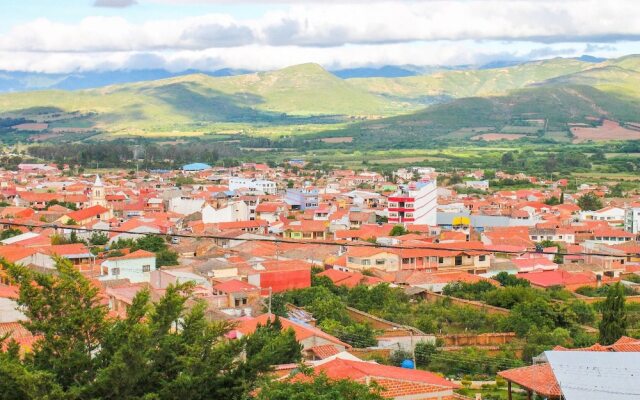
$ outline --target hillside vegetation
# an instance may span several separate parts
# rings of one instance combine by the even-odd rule
[[[330,133],[336,136],[349,136],[354,138],[354,145],[366,147],[420,147],[433,140],[467,140],[481,132],[499,132],[507,126],[510,132],[518,132],[519,128],[530,137],[544,137],[546,132],[566,129],[568,122],[591,124],[597,123],[597,119],[604,118],[626,121],[636,121],[640,112],[640,103],[635,101],[627,101],[619,97],[588,86],[572,85],[574,86],[551,86],[516,90],[505,96],[461,98],[445,104],[435,105],[415,113],[376,121],[366,121]],[[531,135],[531,126],[535,134]]]
[[[120,136],[155,136],[167,138],[208,134],[240,134],[276,138],[299,136],[319,137],[336,136],[356,136],[355,144],[405,146],[435,139],[469,139],[482,132],[512,139],[543,137],[551,140],[570,141],[569,124],[580,123],[597,124],[603,119],[638,123],[640,92],[640,56],[629,56],[597,63],[561,58],[490,69],[439,71],[424,75],[398,78],[375,78],[341,79],[316,64],[303,64],[274,71],[232,76],[216,77],[203,74],[193,74],[152,81],[115,85],[94,89],[73,91],[53,90],[0,94],[0,117],[25,121],[27,130],[1,131],[15,140],[49,140],[66,134],[76,141],[95,134],[101,139]],[[32,122],[49,124],[41,132],[29,133],[29,127],[43,126]]]
[[[109,86],[104,88],[76,91],[62,91],[58,90],[15,93],[0,96],[0,112],[11,113],[29,117],[53,113],[78,112],[85,115],[100,128],[107,130],[116,130],[126,128],[154,130],[167,130],[189,124],[226,122],[235,123],[305,123],[291,117],[305,117],[321,115],[356,116],[372,116],[387,115],[395,111],[392,103],[361,90],[336,77],[315,64],[305,64],[276,71],[227,77],[214,77],[198,74],[147,82]]]

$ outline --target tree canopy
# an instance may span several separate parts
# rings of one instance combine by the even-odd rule
[[[24,326],[39,338],[30,352],[20,358],[16,342],[0,343],[0,364],[0,399],[221,399],[244,399],[263,382],[272,365],[300,361],[301,349],[292,330],[283,330],[278,320],[258,328],[255,333],[236,340],[224,338],[231,326],[226,322],[210,321],[205,317],[206,304],[191,295],[192,284],[169,286],[163,296],[155,303],[150,302],[150,291],[140,290],[128,308],[126,317],[122,319],[110,318],[98,290],[66,259],[57,259],[57,274],[43,274],[15,265],[5,264],[11,276],[20,287],[18,302],[29,319]],[[358,386],[349,386],[349,393],[355,394],[366,391]],[[333,390],[333,382],[321,383]]]

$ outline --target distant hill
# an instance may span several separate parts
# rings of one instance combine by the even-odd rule
[[[91,124],[106,130],[115,130],[127,128],[164,130],[173,126],[215,122],[270,123],[286,122],[286,116],[341,115],[345,116],[374,115],[390,115],[394,109],[392,103],[353,86],[328,72],[316,64],[304,64],[275,71],[224,77],[213,77],[203,74],[193,74],[147,82],[131,83],[73,92],[58,90],[37,91],[5,94],[0,96],[0,112],[24,116],[41,116],[45,114],[76,113],[86,116]]]
[[[557,77],[585,70],[594,66],[594,64],[571,59],[558,58],[550,60],[530,62],[513,66],[487,69],[447,71],[423,76],[417,76],[391,79],[377,78],[368,78],[348,80],[353,84],[362,89],[393,100],[420,103],[435,97],[444,98],[456,98],[504,94],[511,90],[522,88]]]
[[[567,123],[593,123],[594,118],[607,118],[624,121],[636,121],[640,112],[640,103],[626,101],[616,96],[588,86],[572,85],[574,86],[552,86],[517,90],[506,96],[477,97],[461,98],[445,104],[436,105],[415,113],[373,121],[362,122],[340,130],[329,132],[334,136],[348,136],[354,138],[354,143],[365,146],[369,143],[374,143],[378,146],[392,146],[407,147],[422,145],[431,140],[467,140],[481,132],[501,132],[503,128],[508,127],[510,132],[517,132],[517,126],[521,126],[523,132],[531,132],[531,126],[539,126],[532,131],[558,131],[567,129]],[[528,122],[535,121],[535,125]]]
[[[640,56],[634,55],[597,62],[560,58],[492,68],[426,71],[424,75],[343,79],[315,64],[302,64],[268,72],[242,73],[247,71],[220,70],[217,75],[195,73],[72,91],[59,89],[26,91],[0,95],[0,117],[21,118],[49,125],[42,135],[64,131],[72,133],[98,131],[106,134],[178,136],[211,133],[239,133],[278,137],[296,135],[353,136],[374,145],[383,143],[408,145],[413,140],[457,138],[469,139],[478,127],[493,133],[525,132],[536,136],[553,130],[558,137],[569,131],[568,124],[579,122],[593,124],[595,119],[608,118],[637,123],[640,119]],[[83,77],[32,76],[24,73],[13,76],[31,84],[73,88],[82,84]],[[355,71],[350,74],[418,72],[418,67],[407,66]],[[140,79],[154,75],[161,76],[167,71],[155,70],[142,73],[131,72],[126,79]],[[105,73],[103,82],[114,78]],[[0,73],[0,85],[7,80]]]
[[[70,90],[88,89],[117,84],[155,80],[198,73],[203,73],[210,76],[231,76],[249,73],[252,71],[225,68],[216,71],[206,72],[194,70],[188,70],[177,72],[172,72],[161,69],[122,70],[106,71],[89,71],[58,74],[12,71],[0,71],[0,92],[15,92],[31,90],[57,89]]]

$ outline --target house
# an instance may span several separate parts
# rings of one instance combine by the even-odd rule
[[[422,249],[418,248],[403,249],[398,252],[401,259],[401,269],[424,269],[433,271],[456,270],[465,271],[472,274],[483,274],[488,271],[490,264],[490,252],[482,250],[446,250],[434,248],[426,248]],[[449,244],[451,247],[456,246],[453,244]]]
[[[318,207],[319,203],[319,192],[316,188],[309,187],[301,189],[287,189],[285,195],[284,200],[291,208],[295,210],[299,210],[314,209]]]
[[[459,388],[459,385],[428,371],[403,368],[378,364],[374,362],[357,361],[335,357],[325,362],[319,362],[313,368],[313,373],[322,374],[333,380],[341,380],[345,379],[363,384],[375,384],[380,386],[382,390],[382,397],[399,400],[451,400],[455,398],[454,390]],[[301,375],[294,375],[291,379],[307,379]]]
[[[593,230],[591,235],[592,239],[591,240],[596,242],[614,245],[620,243],[633,240],[635,237],[635,235],[629,232],[624,231],[620,229],[610,228],[599,228]]]
[[[283,329],[294,329],[296,339],[303,347],[303,351],[307,358],[314,359],[314,350],[321,349],[326,351],[323,346],[329,346],[333,347],[333,354],[345,351],[351,347],[337,338],[324,332],[321,330],[312,326],[299,323],[289,319],[280,317],[279,319]],[[270,320],[272,321],[276,318],[271,314],[265,314],[254,318],[246,318],[239,320],[237,326],[232,330],[237,338],[252,334],[257,329],[258,325],[264,326]]]
[[[336,269],[329,269],[315,275],[318,277],[326,277],[332,281],[337,286],[345,286],[349,288],[352,288],[358,285],[372,286],[384,282],[382,279],[375,277],[369,276],[356,272],[347,272]]]
[[[206,224],[229,222],[246,221],[250,220],[250,213],[249,206],[243,201],[231,201],[219,208],[215,208],[208,204],[202,208],[202,222]]]
[[[388,219],[390,223],[403,224],[424,224],[432,226],[436,225],[437,189],[436,181],[426,180],[422,180],[402,187],[395,193],[388,198],[387,211]]]
[[[512,384],[516,384],[527,393],[527,397],[531,398],[534,393],[545,398],[552,400],[564,399],[568,400],[599,399],[628,399],[635,398],[634,393],[624,394],[633,390],[636,394],[640,394],[637,376],[633,372],[633,366],[637,360],[637,356],[629,354],[631,363],[621,367],[622,362],[615,363],[614,365],[602,366],[592,359],[580,366],[570,366],[570,376],[562,375],[562,381],[557,375],[557,366],[555,353],[570,352],[560,364],[567,366],[571,360],[580,360],[583,352],[586,358],[596,354],[627,353],[634,353],[640,352],[640,340],[624,336],[611,345],[604,346],[597,343],[590,347],[579,349],[566,349],[560,346],[555,347],[552,351],[545,352],[543,358],[548,361],[528,366],[501,371],[497,374],[508,381],[508,397],[512,397]],[[566,389],[574,389],[583,390],[582,394],[576,397],[567,397]],[[599,381],[596,387],[585,390],[590,383],[583,381],[585,376],[591,376],[591,382],[595,379]],[[616,385],[623,381],[627,382],[622,386],[614,390],[607,389],[609,384]],[[617,370],[613,375],[602,374],[601,370]],[[580,379],[581,383],[571,382]],[[597,393],[598,389],[603,393]]]
[[[255,211],[255,215],[256,219],[263,220],[272,223],[279,221],[281,215],[286,215],[287,209],[287,205],[283,203],[275,202],[265,202],[257,204]]]
[[[400,269],[400,262],[398,254],[396,252],[386,249],[373,246],[353,246],[348,248],[346,254],[346,264],[345,266],[348,271],[359,271],[374,268],[385,271],[396,271]]]
[[[138,250],[120,257],[110,257],[101,263],[101,280],[126,279],[133,283],[146,282],[150,282],[150,275],[151,271],[156,269],[156,255],[151,252],[143,250]]]
[[[226,308],[238,308],[249,305],[249,304],[254,302],[260,298],[260,288],[245,282],[235,279],[225,281],[212,285],[213,294],[215,295],[227,297]]]
[[[56,222],[63,224],[69,224],[69,222],[74,222],[79,225],[83,225],[88,224],[95,220],[108,220],[112,218],[112,214],[111,210],[98,204],[94,206],[79,210],[68,213],[59,218]]]
[[[471,274],[465,271],[453,271],[427,272],[424,270],[414,270],[410,271],[403,271],[396,276],[396,282],[410,286],[425,289],[432,292],[441,293],[445,286],[451,283],[460,282],[473,284],[483,281],[488,282],[495,286],[500,286],[496,281],[482,277],[478,275]]]
[[[326,221],[304,220],[294,221],[289,223],[284,233],[285,238],[296,239],[321,240],[326,240],[328,237],[328,224]]]
[[[625,218],[625,209],[618,207],[609,206],[598,210],[592,211],[583,211],[579,213],[579,219],[585,221],[605,221],[610,224],[608,225],[615,226],[624,224]]]
[[[571,272],[559,269],[556,270],[521,273],[516,274],[517,277],[527,280],[531,283],[532,286],[545,289],[557,286],[573,291],[582,286],[587,286],[596,287],[602,282],[611,282],[612,280],[606,276],[602,276],[600,281],[597,275],[591,272]]]
[[[296,289],[306,288],[311,286],[311,264],[300,260],[282,261],[264,261],[258,264],[253,272],[250,272],[247,276],[248,283],[266,290],[271,290],[272,293],[276,293]]]
[[[516,267],[518,272],[523,273],[535,271],[552,271],[557,269],[558,265],[545,256],[536,256],[531,255],[528,257],[515,257],[510,260]]]
[[[49,245],[41,247],[41,250],[53,256],[63,257],[71,261],[72,264],[81,271],[93,272],[96,257],[87,247],[84,243],[71,243],[73,244],[55,245]]]

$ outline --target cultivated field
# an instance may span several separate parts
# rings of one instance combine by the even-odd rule
[[[573,143],[580,143],[590,140],[595,141],[618,140],[640,140],[640,131],[626,128],[622,126],[617,122],[609,120],[604,120],[602,125],[597,127],[571,127],[571,132],[574,137]]]

